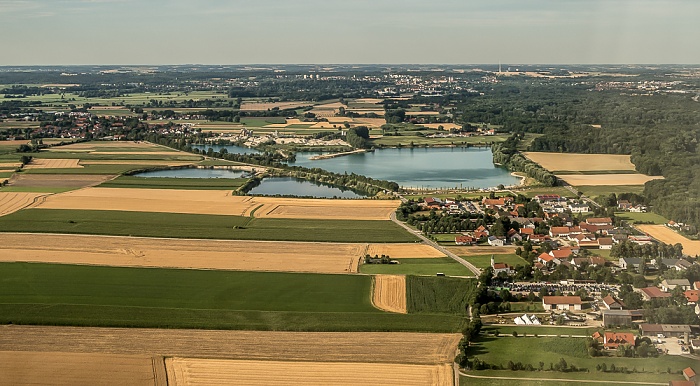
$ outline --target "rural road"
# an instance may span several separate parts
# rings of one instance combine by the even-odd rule
[[[597,203],[584,195],[581,195],[579,198],[585,202],[598,208],[602,207]],[[573,194],[578,196],[578,192],[575,188],[564,181],[560,180],[563,183],[563,187],[572,192]]]
[[[464,266],[470,270],[478,277],[482,271],[464,259],[453,253],[449,251],[435,242],[429,239],[424,236],[419,232],[414,230],[402,222],[397,219],[395,212],[391,212],[390,218],[392,221],[400,226],[410,233],[415,235],[421,239],[425,243],[433,247],[442,253],[456,261]]]

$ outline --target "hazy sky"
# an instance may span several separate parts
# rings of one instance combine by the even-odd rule
[[[510,63],[700,63],[700,0],[303,0],[0,0],[0,65],[61,64],[172,64],[329,63],[436,63],[457,64]]]

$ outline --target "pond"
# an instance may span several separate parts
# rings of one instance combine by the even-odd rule
[[[349,190],[343,190],[337,187],[312,182],[291,177],[273,177],[263,179],[259,185],[248,192],[250,194],[275,196],[273,195],[281,195],[300,196],[320,198],[331,198],[335,197],[342,198],[362,198],[365,197]]]
[[[178,178],[230,178],[228,179],[242,178],[247,172],[239,170],[224,169],[196,168],[184,168],[180,169],[176,169],[152,171],[134,174],[135,177],[141,177],[148,178],[155,177]]]
[[[319,168],[338,173],[353,173],[379,179],[393,181],[404,187],[425,188],[484,188],[495,187],[501,184],[508,186],[518,184],[520,180],[510,175],[509,171],[494,165],[491,148],[402,148],[380,149],[370,152],[318,160],[308,159],[321,153],[297,153],[295,165],[311,168]]]

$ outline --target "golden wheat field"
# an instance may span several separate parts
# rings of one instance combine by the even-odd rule
[[[187,357],[256,360],[351,362],[361,362],[371,357],[373,362],[416,364],[434,364],[447,363],[453,360],[461,334],[410,333],[394,332],[289,332],[267,331],[195,330],[163,329],[33,326],[8,325],[0,327],[0,351],[74,352],[134,355],[158,355],[174,357]]]
[[[633,171],[636,169],[630,160],[630,155],[594,154],[560,153],[542,152],[523,152],[524,155],[531,160],[539,164],[546,169],[552,171],[592,171],[615,170],[626,170]]]
[[[426,244],[407,244],[370,244],[366,252],[369,256],[382,255],[386,255],[392,258],[400,258],[404,259],[411,258],[439,258],[446,257],[444,254],[433,247]]]
[[[182,358],[167,358],[166,363],[169,384],[174,386],[228,384],[235,384],[253,386],[284,385],[298,385],[321,386],[331,385],[346,386],[354,385],[359,386],[365,385],[370,386],[380,385],[393,386],[445,386],[453,384],[453,370],[449,364],[424,365],[374,363],[297,362],[204,359]]]
[[[49,187],[72,188],[78,188],[96,185],[116,177],[115,175],[100,175],[78,174],[16,174],[10,181],[10,186],[21,187]]]
[[[384,311],[398,313],[407,313],[406,296],[406,285],[405,276],[399,275],[373,275],[372,304],[377,308]]]
[[[683,247],[683,253],[692,256],[700,256],[700,241],[696,240],[691,240],[669,228],[664,225],[635,225],[636,228],[654,238],[664,243],[673,245],[679,242]]]
[[[13,192],[0,192],[0,216],[9,214],[34,204],[38,200],[47,195],[43,193]]]
[[[663,176],[649,176],[641,174],[606,174],[584,175],[575,174],[577,175],[558,175],[556,176],[573,186],[601,186],[638,185],[642,185],[649,181],[657,179],[663,179]]]
[[[40,159],[34,158],[30,163],[25,165],[23,169],[44,169],[67,168],[82,168],[83,166],[79,164],[79,159]]]

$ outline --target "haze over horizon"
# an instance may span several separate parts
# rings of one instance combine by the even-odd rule
[[[233,64],[342,63],[365,64],[492,64],[497,63],[546,64],[699,64],[700,60],[696,39],[700,32],[696,19],[700,12],[700,2],[689,0],[618,0],[535,0],[526,2],[515,0],[476,1],[438,0],[429,3],[417,0],[359,0],[342,2],[334,0],[260,0],[255,2],[214,0],[194,1],[182,0],[141,2],[134,0],[0,0],[0,43],[5,53],[0,59],[0,65],[20,65]]]

